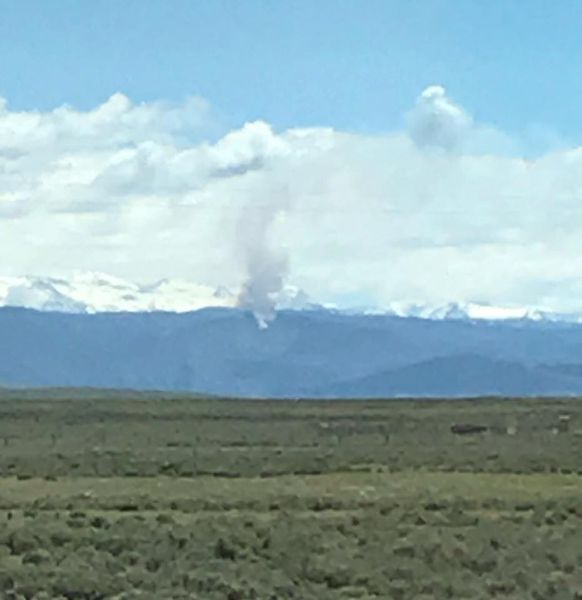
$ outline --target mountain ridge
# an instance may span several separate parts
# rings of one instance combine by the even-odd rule
[[[323,309],[282,310],[267,329],[260,329],[251,313],[237,308],[211,307],[189,312],[119,312],[90,314],[39,311],[18,307],[1,307],[0,312],[0,384],[7,386],[116,388],[127,389],[196,392],[227,396],[260,397],[349,397],[525,395],[553,394],[582,396],[582,324],[526,320],[487,321],[437,320],[389,315],[351,315]]]

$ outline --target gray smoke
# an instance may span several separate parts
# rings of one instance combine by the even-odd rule
[[[447,151],[454,151],[462,144],[472,125],[471,117],[447,95],[445,89],[440,86],[430,86],[424,90],[417,99],[415,107],[407,116],[407,123],[410,136],[417,146],[436,148]]]
[[[272,239],[273,227],[277,219],[287,208],[286,193],[279,191],[263,203],[249,203],[244,209],[241,215],[237,232],[237,250],[245,272],[245,280],[238,298],[238,307],[252,311],[261,330],[265,328],[275,319],[277,298],[282,290],[289,270],[289,262],[287,252],[282,248],[275,245]]]

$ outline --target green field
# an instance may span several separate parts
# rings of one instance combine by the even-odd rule
[[[369,401],[334,402],[217,400],[155,394],[105,393],[72,390],[45,392],[1,392],[0,404],[0,598],[135,599],[269,600],[497,598],[546,600],[582,598],[582,402],[577,400]],[[452,424],[485,424],[487,432],[472,435],[453,435]]]

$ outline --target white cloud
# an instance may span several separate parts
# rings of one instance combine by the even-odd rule
[[[135,104],[119,93],[89,112],[63,107],[50,112],[16,112],[0,101],[0,275],[65,274],[80,270],[100,271],[142,282],[176,277],[214,286],[238,287],[244,279],[240,258],[241,211],[272,211],[277,189],[285,189],[285,207],[277,219],[269,220],[270,238],[289,259],[289,281],[304,287],[314,300],[327,301],[357,296],[379,303],[395,300],[418,302],[486,301],[498,304],[524,304],[562,310],[582,309],[582,235],[582,148],[557,149],[527,161],[519,155],[524,142],[474,120],[465,109],[453,102],[442,88],[433,86],[422,93],[407,118],[408,130],[375,136],[365,136],[315,128],[276,132],[267,122],[248,123],[212,143],[205,140],[212,114],[206,102],[194,98],[178,106],[163,103]]]

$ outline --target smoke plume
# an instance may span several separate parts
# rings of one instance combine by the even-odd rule
[[[428,86],[417,99],[415,108],[407,115],[409,132],[414,142],[420,147],[428,147],[437,148],[447,151],[453,151],[459,147],[472,124],[471,117],[447,95],[445,89],[440,86]]]
[[[289,270],[289,262],[287,253],[284,248],[276,246],[271,238],[276,219],[287,209],[286,194],[279,191],[263,203],[249,203],[244,209],[240,218],[237,234],[237,250],[245,272],[245,280],[238,298],[238,307],[252,311],[260,328],[265,329],[274,320],[277,298],[282,290]]]

